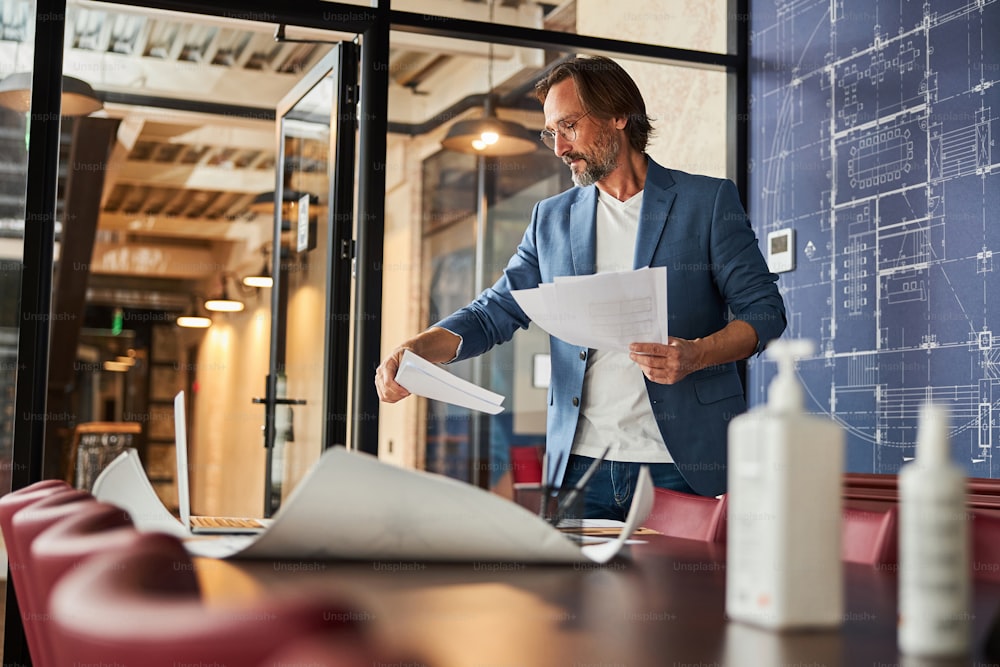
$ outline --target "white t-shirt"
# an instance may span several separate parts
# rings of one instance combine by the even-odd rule
[[[616,461],[660,463],[673,461],[664,443],[653,415],[641,369],[623,352],[590,350],[588,357],[581,407],[572,453],[596,458],[600,456],[606,447],[611,447],[605,459]],[[599,191],[596,222],[596,272],[620,271],[632,269],[643,195],[641,191],[623,203]]]

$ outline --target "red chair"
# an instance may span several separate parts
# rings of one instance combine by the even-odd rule
[[[31,568],[30,547],[37,535],[54,523],[69,515],[79,503],[94,499],[89,493],[73,489],[67,483],[56,480],[48,480],[56,483],[39,483],[0,498],[0,523],[3,527],[9,562],[10,571],[29,651],[37,664],[46,664],[42,637],[39,633],[44,626],[39,621],[46,619],[44,607],[33,594],[34,574]]]
[[[538,512],[541,499],[542,465],[542,449],[537,446],[510,446],[509,453],[512,473],[513,501],[534,513]]]
[[[975,509],[971,514],[971,523],[970,528],[972,547],[972,576],[976,579],[996,582],[1000,582],[1000,514]]]
[[[512,481],[516,484],[522,483],[529,484],[540,484],[542,480],[542,452],[538,446],[511,446],[509,450],[512,475]]]
[[[844,507],[842,514],[842,561],[866,564],[874,566],[892,566],[898,564],[898,508],[893,505],[883,510],[875,510]]]
[[[643,525],[668,536],[711,542],[725,542],[726,528],[727,495],[720,498],[702,496],[661,488],[654,488],[653,507]]]
[[[40,481],[21,489],[6,494],[0,498],[0,529],[8,546],[12,543],[13,537],[11,530],[11,519],[16,512],[29,505],[57,492],[72,489],[66,481],[53,479]]]
[[[134,541],[121,549],[102,552],[85,560],[56,583],[50,599],[51,628],[58,664],[111,664],[148,667],[175,667],[180,664],[259,665],[288,643],[315,634],[362,642],[358,624],[348,619],[365,616],[332,602],[285,599],[264,600],[250,607],[207,606],[202,601],[194,563],[177,537],[156,533],[139,533]]]
[[[55,653],[48,621],[51,592],[57,582],[68,572],[93,555],[107,551],[125,549],[136,540],[139,533],[126,512],[117,506],[97,501],[92,503],[76,503],[73,513],[57,521],[41,532],[30,545],[30,562],[29,592],[34,608],[42,611],[41,615],[25,621],[25,626],[32,622],[38,625],[39,649],[40,660],[36,658],[33,662],[38,665],[56,664]]]

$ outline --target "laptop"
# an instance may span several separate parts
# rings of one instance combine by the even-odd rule
[[[180,518],[183,525],[193,534],[258,534],[266,529],[265,520],[248,518],[191,516],[190,507],[190,488],[188,454],[186,408],[184,391],[180,391],[174,398],[174,409],[176,452],[175,458],[177,467],[176,480]]]

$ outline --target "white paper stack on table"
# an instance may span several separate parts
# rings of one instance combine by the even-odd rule
[[[628,351],[629,344],[633,342],[667,343],[667,287],[665,266],[579,276],[556,277],[553,283],[543,283],[536,288],[511,291],[517,303],[533,322],[550,334],[573,345],[602,350]]]
[[[431,363],[409,350],[405,350],[395,378],[396,382],[413,394],[492,414],[498,414],[504,410],[501,404],[505,397],[457,377],[436,364]]]

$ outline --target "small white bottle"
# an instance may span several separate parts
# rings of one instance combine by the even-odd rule
[[[902,467],[898,477],[900,500],[899,612],[898,639],[901,651],[908,655],[934,657],[961,656],[970,651],[970,559],[969,534],[966,509],[966,481],[964,472],[951,460],[948,413],[943,406],[928,403],[923,406],[920,415],[915,460]]]
[[[841,561],[842,501],[842,476],[844,464],[844,434],[835,421],[803,412],[803,390],[795,374],[795,359],[810,355],[815,347],[810,340],[776,340],[767,348],[768,355],[778,361],[778,373],[769,386],[767,403],[733,419],[729,425],[727,574],[726,613],[732,619],[772,629],[838,627],[843,621],[843,569]]]

